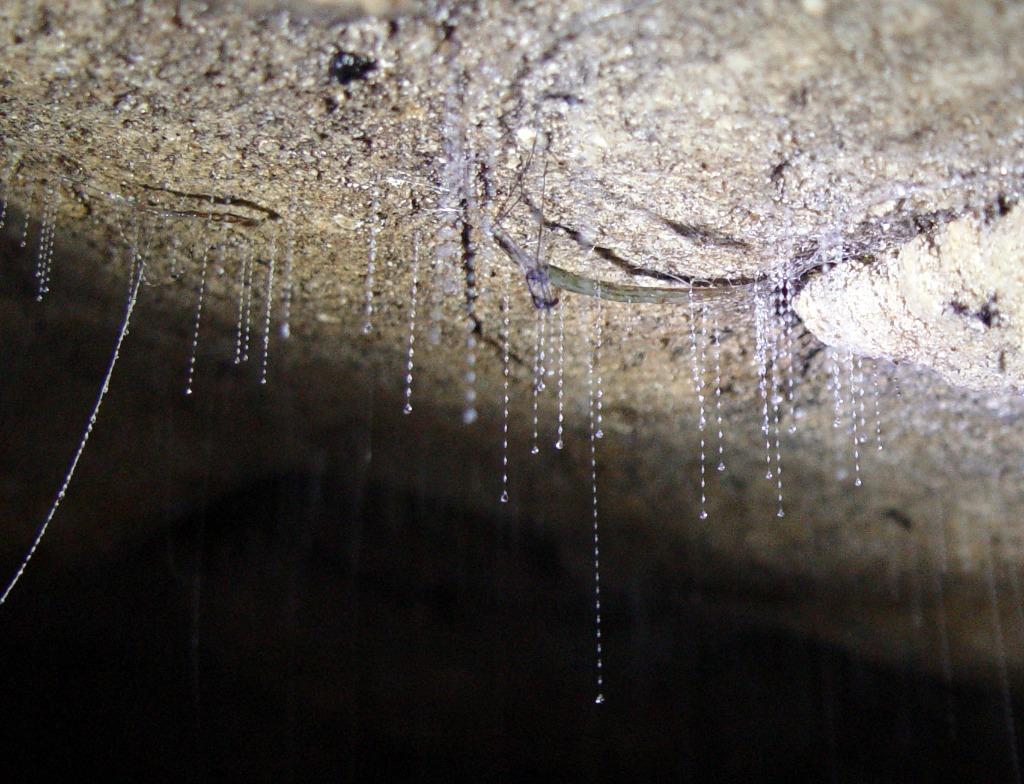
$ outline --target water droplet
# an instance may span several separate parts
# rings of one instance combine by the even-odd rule
[[[293,269],[295,245],[295,233],[296,203],[294,195],[291,200],[287,225],[287,244],[284,265],[284,277],[282,289],[282,317],[279,333],[284,340],[290,338],[291,332],[290,325],[292,304],[294,292],[293,283]]]
[[[761,431],[765,439],[765,447],[764,451],[766,467],[765,478],[769,480],[774,477],[771,468],[772,460],[769,386],[772,382],[771,369],[772,367],[769,344],[771,333],[772,310],[774,306],[771,289],[767,292],[760,290],[760,282],[755,282],[754,299],[755,329],[755,345],[754,360],[758,378],[758,388],[761,401]]]
[[[6,223],[8,200],[8,194],[9,186],[6,180],[0,183],[0,188],[2,188],[2,194],[0,194],[0,230],[2,230]]]
[[[595,373],[599,364],[601,344],[602,316],[600,284],[598,285],[595,298],[594,328],[591,337],[591,351],[588,360],[588,379],[589,401],[591,488],[593,536],[593,554],[595,645],[596,658],[595,662],[597,693],[596,702],[600,704],[604,701],[602,688],[603,684],[603,664],[601,616],[600,539],[597,471],[598,467],[596,447],[600,396],[600,376]]]
[[[883,443],[880,408],[880,390],[878,361],[877,360],[872,364],[871,377],[871,382],[873,403],[875,424],[875,439],[878,452],[883,450]]]
[[[465,146],[465,134],[466,120],[464,116],[462,83],[458,69],[454,63],[450,63],[444,78],[444,100],[440,125],[444,164],[440,183],[437,210],[442,222],[437,234],[438,243],[434,249],[430,278],[430,305],[427,339],[431,345],[437,345],[441,338],[442,306],[445,294],[454,295],[469,282],[467,268],[463,267],[464,276],[461,287],[455,277],[458,263],[458,241],[461,233],[468,231],[466,221],[470,198],[467,186],[469,179],[469,158]]]
[[[600,440],[604,437],[603,426],[603,380],[600,371],[600,363],[603,344],[603,319],[602,296],[599,284],[596,290],[595,298],[597,305],[594,319],[592,340],[594,347],[592,363],[592,370],[595,374],[595,427],[594,438]]]
[[[777,504],[776,517],[784,517],[783,498],[783,471],[781,457],[780,409],[781,404],[785,398],[777,392],[780,383],[778,373],[783,351],[787,349],[785,344],[789,306],[786,299],[789,288],[788,281],[782,280],[776,283],[776,298],[773,337],[771,342],[772,362],[772,400]],[[787,368],[791,370],[792,360],[792,353],[787,358]],[[788,349],[791,353],[791,344]],[[791,383],[791,377],[787,383]]]
[[[546,321],[547,310],[537,308],[535,312],[535,335],[532,396],[532,418],[533,426],[530,453],[534,455],[539,454],[538,436],[539,426],[539,396],[543,388],[544,328]]]
[[[60,505],[67,493],[78,465],[97,422],[100,411],[111,382],[121,351],[125,339],[128,334],[144,272],[144,258],[138,266],[129,293],[124,315],[100,389],[77,447],[59,488],[42,523],[38,529],[31,545],[16,571],[0,595],[0,605],[4,604],[12,591],[23,575],[46,533]]]
[[[466,363],[467,371],[465,375],[466,384],[465,395],[466,410],[463,417],[464,423],[469,424],[477,420],[477,412],[474,405],[476,400],[475,374],[478,321],[476,314],[476,305],[479,294],[476,283],[476,269],[475,265],[476,249],[469,220],[464,218],[462,224],[462,260],[464,276],[464,288],[466,343]]]
[[[793,329],[796,318],[793,309],[793,283],[788,276],[783,284],[784,288],[781,295],[780,316],[782,320],[784,350],[787,360],[785,368],[786,401],[790,408],[791,415],[796,408],[795,397],[796,355],[794,349]],[[791,419],[789,433],[795,433],[797,429],[795,419]],[[787,270],[787,276],[792,273]]]
[[[830,377],[834,400],[834,411],[833,428],[838,429],[841,425],[843,416],[842,373],[838,352],[834,350],[830,350]]]
[[[209,246],[204,242],[200,265],[200,280],[197,292],[197,301],[193,326],[193,334],[191,344],[188,368],[187,382],[185,391],[185,395],[192,395],[195,375],[201,320],[205,295]]]
[[[853,353],[848,351],[847,356],[848,383],[849,393],[851,424],[851,436],[853,453],[854,485],[859,488],[862,484],[860,474],[860,441],[858,432],[859,414],[857,405],[858,401],[858,387],[854,370],[855,365]],[[863,406],[862,396],[863,391],[861,387],[860,401]]]
[[[34,199],[35,193],[34,185],[30,185],[27,193],[23,224],[20,236],[19,247],[23,249],[27,246],[29,230],[31,219],[32,204]]]
[[[267,382],[272,320],[273,291],[275,274],[277,236],[275,232],[271,237],[266,278],[265,305],[263,324],[263,339],[262,354],[259,383],[264,386]]]
[[[43,209],[40,224],[39,240],[35,275],[37,282],[37,291],[36,300],[41,302],[49,290],[49,285],[53,259],[56,217],[58,208],[59,192],[52,183],[48,181],[44,192]]]
[[[238,365],[248,360],[249,335],[250,331],[251,291],[251,281],[254,251],[251,243],[247,243],[240,257],[238,307],[236,326],[236,339],[234,364]]]
[[[509,415],[510,349],[510,312],[509,275],[505,275],[501,306],[502,316],[501,338],[502,342],[502,376],[503,396],[502,419],[502,444],[501,449],[502,471],[501,481],[502,489],[500,499],[502,503],[508,503],[508,458],[509,444],[508,440],[509,426]]]
[[[179,277],[181,273],[179,268],[181,251],[181,240],[179,232],[172,228],[169,215],[165,225],[165,230],[171,233],[171,241],[169,271],[170,276],[174,281]]]
[[[698,404],[697,428],[699,441],[699,483],[700,505],[698,516],[701,520],[707,519],[706,500],[706,445],[704,434],[706,423],[704,387],[704,379],[707,333],[705,305],[701,305],[699,310],[695,308],[693,286],[690,282],[687,291],[689,310],[689,331],[691,352],[692,376],[694,394]],[[700,322],[699,339],[697,326],[698,317]]]
[[[564,348],[565,344],[564,337],[564,315],[565,303],[564,298],[558,307],[559,325],[557,350],[558,354],[557,367],[557,419],[555,449],[561,450],[564,446]]]
[[[724,436],[722,402],[721,351],[721,333],[718,321],[718,314],[715,310],[713,314],[712,331],[714,337],[715,385],[715,410],[717,429],[717,445],[718,459],[717,469],[720,473],[725,470],[724,453]]]
[[[414,232],[413,237],[412,265],[408,327],[405,387],[405,403],[402,411],[408,415],[412,410],[411,398],[413,389],[414,351],[416,328],[416,315],[418,291],[419,270],[420,237],[418,232]]]
[[[377,236],[381,226],[381,220],[379,216],[379,201],[375,196],[371,203],[369,218],[369,230],[367,244],[367,264],[365,276],[364,303],[364,323],[362,329],[363,334],[370,334],[373,328],[372,323],[374,311],[374,290],[377,254]]]

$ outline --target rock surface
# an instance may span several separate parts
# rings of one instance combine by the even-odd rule
[[[796,300],[795,309],[811,332],[826,344],[862,355],[918,365],[935,370],[952,385],[978,391],[1020,393],[1024,384],[1024,208],[1009,208],[988,220],[966,216],[941,228],[936,234],[915,238],[889,258],[841,266],[809,282]]]

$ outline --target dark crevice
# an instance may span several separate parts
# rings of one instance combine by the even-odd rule
[[[580,231],[557,221],[544,218],[543,223],[546,228],[563,233],[583,248],[594,253],[604,260],[608,261],[625,273],[634,277],[643,277],[663,282],[690,285],[696,288],[710,288],[714,287],[727,288],[746,286],[754,283],[756,279],[745,277],[718,277],[710,278],[688,275],[674,274],[642,266],[630,261],[613,249],[588,242],[584,234]]]
[[[650,279],[665,283],[683,284],[697,288],[746,286],[755,282],[755,278],[739,277],[722,277],[710,278],[675,274],[643,266],[631,261],[612,248],[595,244],[580,230],[561,222],[546,217],[542,211],[524,191],[519,197],[528,205],[534,219],[546,229],[559,232],[567,236],[588,252],[592,252],[630,276]],[[715,244],[726,247],[747,248],[742,242],[718,233],[705,227],[691,226],[667,219],[654,213],[650,214],[677,233],[703,245]],[[728,243],[740,243],[735,246]]]
[[[702,247],[714,246],[738,250],[749,250],[751,246],[746,242],[707,227],[684,223],[667,218],[656,213],[650,213],[668,228],[680,236],[685,238]]]
[[[279,220],[282,216],[274,210],[247,199],[234,197],[225,197],[208,194],[185,192],[169,188],[140,184],[143,189],[152,192],[164,193],[183,198],[194,199],[208,204],[232,207],[242,207],[262,213],[270,220]],[[257,222],[252,219],[235,216],[244,221]],[[186,214],[192,214],[193,211],[180,211]]]
[[[203,219],[216,223],[227,223],[252,227],[262,224],[264,220],[247,217],[236,213],[216,211],[190,210],[181,210],[167,209],[150,206],[140,206],[140,211],[171,217],[183,217]]]
[[[903,512],[895,508],[888,508],[883,513],[883,515],[894,522],[906,531],[912,530],[913,526],[913,522],[911,518]]]

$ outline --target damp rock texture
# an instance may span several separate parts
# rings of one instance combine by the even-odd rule
[[[934,232],[916,237],[893,254],[840,266],[812,279],[797,298],[795,308],[810,331],[825,344],[858,354],[931,368],[953,385],[980,391],[1019,391],[1024,388],[1024,208],[1006,208],[987,216],[967,215]]]

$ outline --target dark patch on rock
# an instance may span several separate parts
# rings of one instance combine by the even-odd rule
[[[332,59],[329,68],[329,76],[345,87],[355,81],[366,79],[369,75],[377,69],[377,63],[372,59],[355,53],[339,50]]]
[[[780,188],[784,185],[785,170],[790,167],[790,161],[787,159],[781,161],[774,166],[769,174],[769,178],[773,185]]]
[[[999,194],[996,198],[994,202],[985,208],[982,213],[982,217],[987,225],[996,220],[1003,217],[1009,213],[1018,202],[1017,199],[1005,194]]]
[[[913,224],[919,234],[925,238],[930,250],[933,254],[938,255],[940,251],[936,237],[937,232],[940,226],[936,214],[918,214],[913,216]]]
[[[580,96],[571,93],[554,91],[545,93],[542,97],[544,100],[559,101],[571,106],[577,106],[583,104],[584,102]]]
[[[947,307],[956,315],[967,318],[973,318],[979,321],[987,328],[1000,325],[1001,315],[996,306],[998,295],[993,293],[979,309],[972,311],[970,307],[961,301],[957,300],[950,301]]]
[[[1000,312],[994,307],[997,300],[997,295],[992,295],[975,315],[986,327],[991,327],[999,322],[1000,318]]]
[[[953,300],[948,303],[948,307],[958,316],[967,316],[970,314],[970,310],[967,305],[957,300]]]
[[[913,527],[913,523],[910,517],[901,511],[895,508],[889,508],[883,511],[883,516],[891,520],[905,530],[910,531]]]
[[[735,249],[745,249],[749,247],[747,243],[742,240],[729,236],[712,228],[690,224],[670,219],[663,216],[657,215],[661,223],[677,234],[689,240],[702,247],[711,246],[717,246]]]

